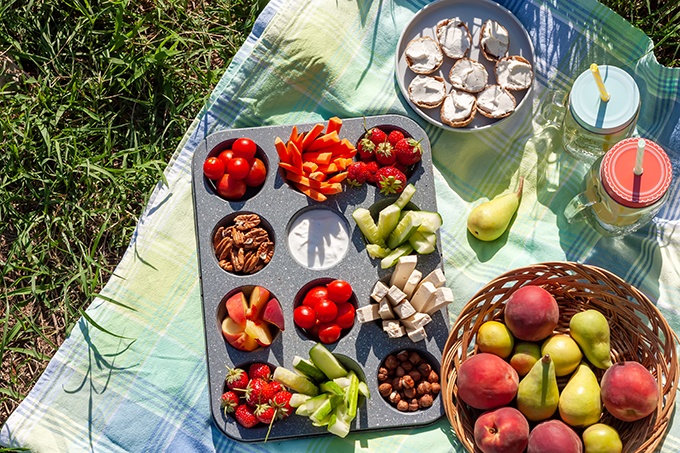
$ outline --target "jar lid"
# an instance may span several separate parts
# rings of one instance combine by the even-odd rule
[[[640,105],[640,94],[637,84],[629,74],[620,68],[608,65],[603,65],[598,67],[607,92],[611,95],[610,100],[606,102],[601,100],[599,88],[593,75],[590,70],[584,71],[575,81],[570,93],[569,104],[571,112],[575,119],[584,129],[600,134],[611,134],[622,130],[635,120]]]
[[[665,151],[656,143],[648,139],[631,138],[620,141],[616,144],[605,154],[600,167],[600,174],[603,186],[607,192],[615,201],[624,206],[634,208],[642,208],[652,205],[662,198],[669,188],[672,180],[672,166],[669,158]],[[644,140],[645,144],[641,175],[636,175],[634,171],[635,167],[639,140]]]

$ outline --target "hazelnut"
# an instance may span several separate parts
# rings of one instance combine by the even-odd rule
[[[432,395],[428,394],[424,394],[426,395],[421,396],[419,400],[419,407],[422,408],[426,408],[431,407],[433,403],[433,399]]]
[[[417,382],[421,381],[422,377],[420,372],[416,370],[412,370],[407,374],[416,382]]]
[[[389,401],[394,404],[400,403],[398,402],[401,401],[401,396],[395,389],[389,396]]]
[[[394,355],[389,355],[385,360],[384,366],[388,369],[394,369],[399,365],[398,361]]]
[[[411,399],[415,397],[417,393],[416,389],[412,387],[411,388],[407,388],[403,390],[403,396],[408,399]]]
[[[378,381],[380,382],[384,382],[389,378],[389,374],[387,369],[384,367],[380,367],[378,373]]]
[[[399,365],[396,369],[395,373],[397,377],[401,377],[405,375],[406,373],[406,371],[400,366]]]
[[[402,377],[401,381],[404,388],[413,388],[415,387],[415,383],[413,379],[410,375],[406,375]]]
[[[431,383],[431,391],[433,394],[437,394],[439,393],[441,388],[439,383],[434,382],[436,383]]]
[[[400,390],[403,388],[402,383],[402,381],[400,377],[394,377],[392,381],[392,387],[396,390]]]
[[[422,360],[420,356],[417,352],[414,351],[410,353],[409,358],[408,360],[415,366],[417,366]]]
[[[386,397],[390,395],[392,391],[392,385],[389,383],[385,382],[381,384],[380,384],[378,389],[381,396]]]
[[[425,394],[431,393],[432,389],[432,385],[427,381],[423,381],[418,384],[417,389],[417,394],[421,396]]]
[[[417,411],[419,408],[420,407],[419,402],[417,399],[413,398],[408,404],[408,410],[411,411]]]
[[[439,377],[437,374],[434,370],[431,370],[428,376],[427,377],[427,381],[431,383],[434,383],[439,382]]]
[[[408,361],[410,353],[408,351],[404,350],[400,352],[399,352],[396,357],[400,362],[403,362]]]
[[[404,412],[408,410],[409,410],[409,404],[408,402],[404,400],[400,400],[397,404],[397,409],[400,411]]]
[[[429,374],[432,369],[431,366],[427,363],[425,362],[423,362],[418,365],[418,371],[424,376],[430,375]]]
[[[406,361],[401,363],[401,368],[407,372],[409,372],[413,369],[413,365],[408,361]]]

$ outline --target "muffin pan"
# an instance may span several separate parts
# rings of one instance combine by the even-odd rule
[[[352,212],[359,207],[368,208],[377,201],[397,198],[382,196],[376,187],[366,184],[359,188],[345,187],[344,191],[321,203],[314,201],[287,184],[278,171],[278,157],[274,145],[275,137],[287,139],[293,125],[228,130],[209,135],[197,149],[192,162],[194,210],[205,334],[211,411],[216,424],[226,435],[239,441],[264,441],[268,427],[242,428],[231,416],[225,417],[220,406],[227,369],[244,363],[263,362],[292,369],[293,356],[308,357],[308,351],[316,343],[292,322],[294,305],[297,293],[311,282],[325,278],[346,280],[352,285],[359,308],[369,304],[371,291],[376,281],[390,274],[392,269],[380,270],[380,260],[371,259],[365,249],[363,237],[352,217]],[[407,336],[397,339],[389,339],[377,323],[355,324],[338,342],[327,346],[332,352],[355,360],[365,373],[371,396],[361,408],[352,424],[352,432],[413,427],[432,423],[445,415],[440,396],[436,398],[431,408],[414,412],[400,413],[379,395],[377,375],[380,365],[390,353],[404,349],[417,350],[429,358],[433,366],[438,369],[449,328],[446,312],[436,312],[427,328],[428,338],[415,344]],[[237,288],[260,284],[276,295],[282,306],[285,319],[285,330],[277,335],[271,346],[250,352],[240,352],[227,343],[222,335],[220,324],[225,312],[224,305],[227,296]],[[225,142],[246,136],[254,140],[268,159],[268,174],[262,188],[250,198],[238,201],[228,201],[218,196],[213,185],[202,173],[203,161],[223,147]],[[256,213],[267,223],[274,246],[274,254],[268,265],[253,274],[239,275],[225,271],[218,264],[213,245],[213,236],[219,226],[240,213]],[[328,209],[339,215],[348,227],[349,245],[339,261],[331,266],[321,269],[304,266],[290,254],[287,237],[296,214],[310,209]],[[376,126],[401,129],[406,135],[421,141],[424,156],[408,179],[417,188],[411,203],[420,210],[437,211],[430,144],[424,130],[413,120],[399,115],[383,115],[363,118],[343,119],[340,136],[356,144],[366,130]],[[294,415],[273,424],[269,441],[328,434],[325,427],[313,427],[308,418]],[[425,275],[437,268],[442,268],[441,244],[438,236],[437,250],[433,254],[419,256],[418,268]],[[299,131],[309,131],[315,123],[296,125]]]

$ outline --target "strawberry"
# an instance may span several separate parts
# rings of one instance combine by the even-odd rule
[[[276,381],[270,381],[269,384],[270,390],[274,395],[283,390],[285,390],[284,389],[283,385]]]
[[[372,161],[375,157],[374,153],[376,145],[368,138],[364,136],[359,142],[356,149],[359,155],[360,160],[365,161]]]
[[[362,161],[354,162],[347,167],[347,176],[346,180],[349,185],[353,187],[359,187],[363,185],[366,181],[366,163]]]
[[[232,369],[227,367],[228,371],[225,380],[228,389],[233,390],[237,389],[244,390],[248,384],[249,380],[248,374],[244,370],[240,368],[234,368]]]
[[[221,397],[220,403],[224,411],[225,417],[229,413],[234,412],[239,404],[239,396],[235,392],[231,391],[226,391]]]
[[[387,135],[381,128],[375,127],[367,131],[366,135],[376,146],[387,141]]]
[[[245,404],[240,404],[236,409],[234,414],[236,419],[239,424],[246,428],[251,428],[258,424],[259,422],[252,408]]]
[[[292,394],[285,390],[283,390],[276,393],[272,399],[271,404],[275,407],[277,412],[276,417],[278,419],[283,419],[288,417],[293,411],[293,409],[290,405],[290,401]]]
[[[387,195],[401,193],[406,186],[407,182],[407,178],[403,172],[396,168],[391,166],[387,166],[379,169],[376,175],[377,179],[376,184],[382,194]]]
[[[396,161],[396,155],[391,144],[387,140],[386,142],[381,143],[376,147],[375,156],[377,162],[382,166],[388,166],[393,165]]]
[[[371,161],[371,162],[366,163],[365,172],[366,176],[366,180],[368,183],[375,184],[376,182],[376,174],[377,172],[380,168],[379,164],[375,161]]]
[[[254,407],[258,404],[265,403],[270,400],[263,395],[267,391],[268,383],[264,379],[260,378],[255,378],[251,379],[247,386],[245,395],[246,403],[252,407]]]
[[[248,373],[251,379],[256,378],[260,378],[266,381],[271,381],[271,369],[267,364],[263,363],[253,363],[250,367]]]
[[[410,167],[401,163],[397,161],[392,166],[396,168],[408,176],[411,172]]]
[[[405,138],[404,133],[399,130],[395,129],[389,133],[387,137],[387,141],[393,146],[397,146],[395,145],[401,140]]]
[[[405,138],[400,140],[395,147],[395,152],[397,161],[407,166],[413,165],[421,160],[422,154],[422,148],[419,142],[412,138]]]
[[[271,424],[274,420],[277,412],[275,407],[271,406],[270,404],[264,403],[265,404],[260,404],[255,407],[254,413],[258,421],[262,423],[267,425]]]

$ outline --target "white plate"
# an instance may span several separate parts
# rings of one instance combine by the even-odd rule
[[[436,40],[435,27],[440,20],[458,17],[467,24],[474,43],[467,57],[484,64],[489,74],[489,84],[495,83],[494,63],[487,60],[481,53],[479,45],[479,38],[482,25],[488,19],[495,20],[509,31],[509,47],[508,56],[517,55],[524,57],[534,66],[533,47],[526,30],[516,17],[509,11],[495,2],[488,0],[440,0],[424,7],[417,13],[405,28],[398,42],[396,54],[396,77],[402,94],[409,104],[422,118],[435,125],[445,129],[459,131],[477,131],[486,129],[504,119],[491,119],[477,113],[474,120],[466,127],[453,128],[441,122],[439,107],[432,109],[423,109],[415,105],[408,97],[408,86],[416,74],[410,70],[405,59],[405,49],[410,41],[419,37],[428,36]],[[448,92],[451,87],[448,77],[449,71],[455,60],[445,56],[442,66],[432,74],[443,77],[446,82]],[[514,115],[519,110],[534,84],[527,90],[512,92],[518,102]]]

